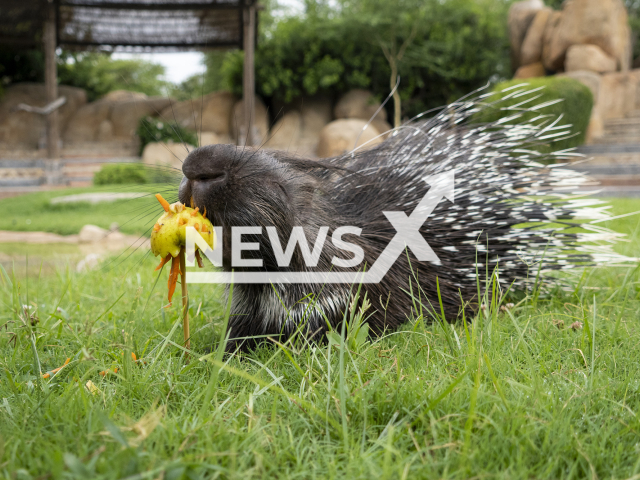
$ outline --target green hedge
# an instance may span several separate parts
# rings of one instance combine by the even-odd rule
[[[94,176],[93,181],[94,185],[110,185],[133,184],[164,183],[175,183],[179,175],[170,170],[159,167],[157,168],[137,163],[120,163],[116,164],[105,164]]]
[[[584,143],[593,105],[593,96],[589,88],[575,79],[554,76],[519,80],[511,80],[497,84],[493,89],[494,94],[485,101],[493,103],[523,89],[532,90],[544,87],[540,90],[529,94],[505,99],[493,107],[485,109],[474,117],[473,121],[479,123],[494,122],[504,117],[513,115],[516,111],[504,109],[521,103],[529,98],[533,99],[520,108],[528,108],[558,99],[563,99],[563,101],[543,108],[539,110],[525,113],[513,123],[522,123],[530,120],[542,114],[549,115],[552,120],[563,114],[560,124],[567,125],[572,125],[572,131],[578,134],[568,139],[545,144],[538,147],[539,152],[547,153],[579,146]],[[504,90],[522,84],[522,88],[512,89],[505,92]]]

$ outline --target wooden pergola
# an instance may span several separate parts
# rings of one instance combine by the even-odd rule
[[[18,48],[38,48],[37,38],[41,37],[45,60],[45,86],[49,104],[58,101],[56,50],[59,46],[71,50],[85,50],[155,52],[240,48],[245,50],[243,83],[244,117],[243,134],[248,145],[254,145],[252,120],[255,97],[254,54],[256,39],[256,0],[1,0],[0,5],[0,44]],[[49,159],[58,159],[60,131],[57,108],[47,114],[47,142]]]

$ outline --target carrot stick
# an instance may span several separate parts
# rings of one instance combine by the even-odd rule
[[[184,318],[183,322],[183,326],[185,345],[185,347],[188,351],[190,348],[190,330],[188,310],[188,295],[186,279],[186,269],[185,252],[185,248],[183,247],[180,252],[179,258],[180,258],[181,281],[182,293],[183,316]],[[186,354],[185,357],[188,362],[188,354]]]
[[[178,276],[180,273],[180,266],[179,268],[180,261],[179,257],[172,257],[172,263],[170,273],[168,281],[168,288],[169,292],[167,296],[171,306],[172,297],[175,291]]]
[[[168,213],[170,206],[170,204],[163,198],[161,194],[156,194],[155,196],[160,203],[163,207],[166,213],[167,211]]]
[[[55,374],[61,370],[70,362],[70,358],[66,358],[65,362],[64,362],[63,366],[59,367],[56,368],[47,373],[43,374],[43,378],[46,379],[51,378],[49,377],[53,374]]]
[[[172,258],[170,253],[164,258],[162,259],[160,263],[155,269],[155,271],[159,270],[160,269]]]

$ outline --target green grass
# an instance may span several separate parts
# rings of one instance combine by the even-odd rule
[[[250,479],[255,478],[512,478],[637,478],[640,468],[640,279],[639,269],[605,267],[586,270],[584,274],[569,278],[571,291],[555,290],[535,300],[530,296],[505,313],[494,303],[469,325],[460,322],[444,329],[416,313],[402,329],[367,344],[349,334],[347,342],[307,349],[295,347],[262,348],[246,356],[227,358],[223,370],[207,349],[217,344],[225,317],[220,290],[206,285],[190,285],[193,352],[189,364],[184,358],[179,308],[161,309],[166,297],[166,271],[154,290],[153,260],[139,256],[112,268],[80,274],[65,270],[43,277],[0,278],[0,423],[0,478]],[[619,247],[627,253],[640,256],[640,222],[636,216],[608,222],[608,226],[630,234],[632,241]],[[614,201],[616,215],[640,209],[640,201]],[[40,374],[61,365],[69,357],[71,363],[51,379],[42,380]],[[21,304],[29,304],[37,321],[26,318]],[[142,365],[131,362],[130,351],[145,360]],[[98,372],[118,367],[118,373],[101,377]],[[85,386],[90,380],[98,390],[91,394]],[[578,320],[584,328],[570,328]]]
[[[173,201],[177,201],[175,186],[159,185],[110,185],[97,187],[65,189],[34,193],[0,200],[0,208],[4,213],[0,218],[0,230],[25,231],[46,231],[63,235],[77,234],[85,224],[92,224],[108,229],[113,222],[117,222],[124,233],[149,235],[148,230],[154,220],[160,216],[162,208],[154,197],[154,193],[160,192]],[[96,192],[107,192],[111,193],[130,192],[150,193],[147,197],[91,205],[85,202],[62,204],[50,204],[52,198],[82,193],[93,193]]]

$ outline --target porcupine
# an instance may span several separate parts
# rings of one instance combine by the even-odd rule
[[[425,307],[435,306],[438,314],[440,298],[447,321],[456,320],[464,303],[471,310],[479,308],[477,275],[498,267],[500,284],[523,287],[532,276],[531,265],[546,271],[590,264],[614,254],[605,247],[601,253],[589,252],[582,242],[589,240],[589,233],[567,233],[585,206],[591,213],[606,214],[606,207],[593,208],[599,201],[574,199],[567,193],[589,183],[588,177],[557,164],[545,165],[544,160],[570,157],[572,153],[539,154],[534,146],[570,135],[570,127],[543,116],[519,124],[516,120],[524,111],[515,109],[511,118],[488,124],[474,124],[469,121],[483,108],[499,108],[483,96],[459,101],[442,109],[430,119],[423,115],[392,131],[382,143],[324,160],[306,159],[289,153],[226,145],[210,145],[193,150],[184,161],[179,201],[205,209],[213,224],[223,227],[223,270],[288,272],[362,271],[373,264],[397,232],[383,212],[404,212],[409,216],[431,188],[424,177],[448,171],[455,174],[455,202],[442,198],[419,231],[437,256],[436,260],[420,262],[409,247],[405,249],[379,283],[360,284],[360,302],[366,294],[371,306],[365,315],[372,335],[394,328],[410,319],[416,301],[408,293],[419,281]],[[305,336],[322,340],[328,329],[340,326],[357,285],[322,283],[234,284],[227,351],[254,346],[266,336],[285,340],[297,330]],[[339,226],[356,226],[362,229],[360,235],[347,235],[343,238],[363,249],[365,259],[356,266],[341,268],[332,265],[333,256],[347,260],[351,257],[326,240],[315,266],[308,266],[298,244],[287,267],[279,266],[266,229],[274,226],[284,249],[295,226],[302,227],[311,249],[323,225],[328,227],[327,240]],[[262,267],[231,267],[231,227],[260,226],[262,234],[242,236],[244,242],[258,242],[259,250],[242,252],[245,259],[262,259]]]

